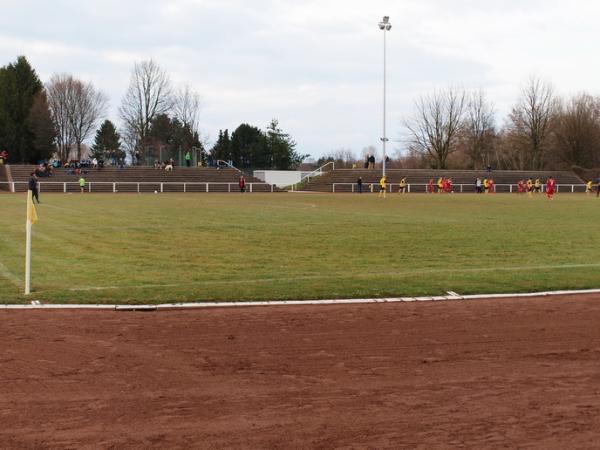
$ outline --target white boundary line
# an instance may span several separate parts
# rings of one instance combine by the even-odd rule
[[[0,304],[0,309],[11,310],[103,310],[130,311],[151,311],[177,309],[237,308],[244,307],[293,306],[310,305],[336,305],[417,302],[472,300],[483,300],[517,298],[525,298],[555,296],[563,296],[587,294],[600,294],[600,289],[592,289],[588,290],[568,290],[526,293],[500,294],[456,295],[423,297],[413,297],[370,299],[309,300],[275,301],[255,301],[188,303],[181,303],[150,305],[104,305],[98,304],[94,305],[76,304],[41,304],[36,300],[29,305]]]

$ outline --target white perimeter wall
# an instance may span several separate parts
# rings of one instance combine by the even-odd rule
[[[260,170],[253,172],[253,176],[267,183],[276,185],[278,187],[284,187],[292,185],[300,182],[303,176],[304,176],[311,172],[291,171]]]

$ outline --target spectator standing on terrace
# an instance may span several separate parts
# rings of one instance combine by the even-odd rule
[[[375,159],[374,155],[370,155],[369,158],[369,169],[374,169],[375,167]]]
[[[165,171],[169,171],[169,172],[173,171],[173,165],[171,161],[170,160],[166,162],[164,168]]]
[[[82,176],[80,176],[79,180],[80,192],[83,194],[86,186],[86,181],[84,177]]]
[[[482,191],[482,183],[481,178],[477,177],[475,185],[476,185],[476,193],[481,193]]]
[[[2,150],[4,151],[0,152],[0,164],[5,164],[8,160],[8,153],[6,150]]]
[[[362,193],[362,188],[363,190],[362,184],[363,186],[362,177],[359,177],[357,181],[357,191],[358,193]]]
[[[32,172],[28,181],[28,189],[32,191],[32,195],[33,199],[37,200],[38,204],[40,203],[39,198],[38,179],[35,172]]]
[[[94,157],[92,161],[92,168],[93,168],[97,169],[98,167],[98,162],[97,158]]]
[[[243,193],[244,193],[246,189],[245,185],[246,186],[245,180],[243,175],[241,175],[239,179],[239,184],[240,192]]]
[[[185,159],[186,165],[187,167],[191,167],[191,155],[189,151],[190,150],[188,150],[185,155]]]

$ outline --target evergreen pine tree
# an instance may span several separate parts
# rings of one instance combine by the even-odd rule
[[[92,147],[92,157],[104,160],[112,159],[117,160],[124,157],[124,153],[121,148],[120,136],[111,120],[105,120],[96,133],[94,143]]]
[[[34,163],[41,159],[49,158],[53,150],[52,144],[54,136],[51,130],[53,126],[46,99],[43,93],[43,86],[35,71],[24,56],[19,56],[16,62],[0,68],[0,148],[5,149],[9,152],[9,162]]]

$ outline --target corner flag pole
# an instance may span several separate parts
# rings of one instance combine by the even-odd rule
[[[32,191],[28,189],[27,200],[27,210],[26,233],[26,253],[25,288],[25,295],[30,295],[31,291],[31,285],[30,281],[31,275],[31,244],[32,226],[37,220],[37,214],[33,202],[32,195]]]

